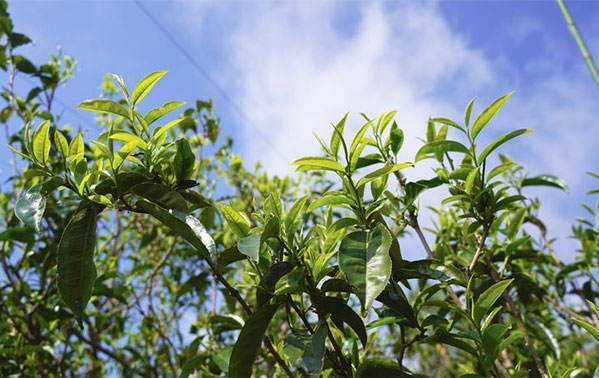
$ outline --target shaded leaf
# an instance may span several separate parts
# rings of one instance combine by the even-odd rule
[[[93,258],[95,248],[97,227],[97,217],[103,206],[88,202],[82,202],[71,218],[64,230],[58,246],[57,258],[58,272],[58,287],[62,298],[75,315],[81,327],[84,310],[91,296],[96,276],[96,270]]]
[[[255,311],[248,319],[243,327],[233,348],[230,358],[228,376],[233,377],[250,377],[252,374],[252,369],[266,331],[271,320],[278,309],[279,304],[270,304],[262,307]]]

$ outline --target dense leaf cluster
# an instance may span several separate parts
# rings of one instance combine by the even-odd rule
[[[590,214],[571,229],[580,246],[575,263],[565,264],[559,260],[538,211],[541,204],[526,191],[537,184],[566,191],[565,183],[551,175],[530,176],[507,156],[497,154],[503,144],[532,130],[514,130],[483,146],[479,139],[511,94],[498,98],[478,115],[472,114],[474,100],[467,105],[463,122],[431,117],[422,146],[413,158],[402,151],[404,136],[391,111],[373,119],[363,113],[364,124],[351,136],[346,129],[347,114],[332,127],[329,141],[318,138],[323,154],[295,160],[299,175],[281,178],[245,168],[240,158],[231,152],[232,140],[219,144],[219,120],[210,101],[197,101],[192,108],[177,100],[142,111],[164,71],[152,72],[130,87],[116,74],[103,79],[101,97],[81,102],[78,108],[96,113],[100,132],[94,139],[73,130],[51,110],[56,91],[73,73],[75,60],[60,54],[39,67],[13,51],[31,40],[14,31],[5,2],[0,3],[3,64],[9,81],[1,96],[6,103],[0,118],[10,135],[14,173],[0,194],[0,208],[4,228],[0,235],[0,376],[104,375],[115,372],[124,376],[419,376],[525,376],[568,377],[598,375],[599,341],[599,207],[584,206]],[[420,227],[420,195],[434,189],[447,195],[432,211],[436,219],[431,229]],[[420,241],[421,258],[405,260],[400,248],[409,232]],[[24,74],[37,84],[23,97],[15,92],[14,79]],[[429,161],[433,168],[428,178],[408,179],[405,172]]]

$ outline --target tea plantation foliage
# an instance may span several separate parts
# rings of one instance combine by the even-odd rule
[[[249,169],[232,150],[233,140],[220,138],[219,120],[210,101],[199,100],[192,105],[173,100],[143,113],[140,108],[152,102],[152,89],[166,73],[152,72],[132,86],[116,75],[105,76],[99,97],[81,102],[77,108],[96,113],[97,132],[87,136],[63,122],[53,106],[61,86],[74,74],[75,60],[62,54],[52,55],[48,63],[37,65],[17,52],[31,40],[16,31],[3,1],[0,22],[2,66],[8,80],[3,87],[0,117],[9,138],[13,171],[1,187],[0,376],[193,376],[366,376],[534,376],[557,377],[598,376],[599,346],[599,213],[596,206],[584,205],[586,211],[571,230],[579,245],[574,263],[564,264],[553,249],[553,238],[538,215],[541,203],[530,195],[529,187],[543,185],[566,191],[566,185],[555,176],[528,172],[501,152],[503,144],[532,130],[514,130],[485,145],[479,141],[512,93],[499,98],[478,114],[472,114],[474,100],[467,105],[463,119],[431,118],[423,129],[421,147],[414,157],[403,152],[404,136],[393,111],[375,117],[363,114],[363,124],[355,134],[345,130],[347,114],[334,124],[327,139],[318,138],[323,154],[300,158],[293,163],[300,173],[290,177],[271,176],[257,167]],[[419,195],[435,187],[447,196],[433,207],[434,227],[421,228]],[[401,248],[408,234],[420,243],[417,260],[403,259]],[[408,180],[404,174],[427,158],[435,170],[416,180]],[[16,92],[15,79],[23,77],[34,83],[26,92]]]

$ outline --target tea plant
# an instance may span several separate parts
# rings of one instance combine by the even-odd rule
[[[9,82],[1,97],[7,102],[0,115],[8,134],[9,124],[24,125],[8,138],[15,157],[14,173],[0,198],[3,221],[0,286],[0,373],[4,376],[106,375],[114,372],[126,376],[432,376],[526,376],[567,377],[597,375],[599,332],[598,285],[599,206],[584,205],[590,216],[580,219],[571,231],[580,244],[575,263],[565,264],[559,259],[548,230],[538,214],[541,204],[527,192],[537,184],[567,191],[566,183],[548,174],[532,176],[510,158],[499,153],[503,144],[532,130],[518,128],[483,146],[480,138],[512,93],[500,97],[477,115],[473,114],[474,100],[466,106],[463,122],[431,117],[426,126],[424,143],[413,158],[403,151],[404,135],[392,111],[375,118],[363,114],[364,124],[351,136],[347,131],[348,113],[332,126],[329,141],[318,138],[323,154],[296,159],[297,176],[281,178],[246,168],[240,157],[231,152],[232,139],[219,143],[220,123],[211,101],[197,101],[191,108],[176,100],[142,112],[164,71],[151,72],[131,87],[117,74],[104,77],[101,97],[81,102],[77,108],[95,113],[100,132],[94,139],[73,131],[53,112],[52,103],[61,84],[72,76],[75,60],[59,54],[40,67],[13,51],[30,39],[14,31],[6,7],[2,2],[3,49]],[[448,195],[431,209],[436,221],[431,228],[422,228],[420,197],[427,190],[442,191]],[[414,261],[403,258],[401,248],[408,233],[417,236],[421,256]],[[40,81],[24,98],[17,95],[13,81],[18,74]],[[410,180],[406,173],[425,159],[433,163],[430,176]]]

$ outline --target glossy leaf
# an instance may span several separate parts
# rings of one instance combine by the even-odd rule
[[[41,232],[41,222],[46,206],[46,198],[38,192],[26,192],[17,202],[15,206],[15,215],[25,224],[33,228],[39,233]]]
[[[366,175],[361,179],[358,182],[356,186],[358,190],[369,182],[381,177],[386,176],[394,172],[413,166],[413,163],[404,163],[398,164],[386,165]]]
[[[390,145],[392,153],[396,156],[400,150],[403,144],[404,140],[404,135],[403,130],[398,127],[396,122],[394,121],[392,125],[389,137],[390,137]]]
[[[355,206],[355,203],[350,198],[343,196],[330,195],[326,195],[317,199],[310,204],[307,209],[306,212],[310,213],[316,209],[320,207],[329,205],[332,206],[343,206],[348,207]]]
[[[347,278],[348,282],[356,289],[356,294],[362,306],[362,312],[367,313],[370,309],[375,298],[383,291],[386,286],[391,274],[391,260],[389,255],[389,251],[391,243],[391,237],[387,229],[383,225],[379,224],[372,230],[364,231],[358,231],[351,233],[342,239],[339,249],[339,266]]]
[[[370,359],[363,361],[360,365],[360,367],[356,373],[356,377],[370,378],[374,378],[378,377],[382,378],[401,377],[409,376],[400,370],[395,362],[389,359],[376,358],[374,359]]]
[[[139,200],[136,204],[136,209],[141,212],[149,214],[171,229],[176,234],[180,236],[192,245],[201,256],[208,261],[212,261],[212,256],[216,250],[209,250],[211,243],[206,243],[208,235],[203,227],[199,227],[200,222],[194,216],[184,214],[175,210],[165,210],[159,206],[145,200]]]

